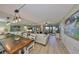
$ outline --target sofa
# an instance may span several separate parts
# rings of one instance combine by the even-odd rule
[[[48,40],[49,35],[47,34],[36,34],[36,37],[35,42],[45,45],[47,45],[45,44],[49,41]]]

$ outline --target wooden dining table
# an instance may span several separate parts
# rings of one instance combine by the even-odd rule
[[[4,48],[8,54],[15,54],[19,52],[19,50],[24,49],[22,48],[27,47],[34,41],[28,38],[21,38],[18,40],[14,40],[11,38],[7,38],[3,45]]]

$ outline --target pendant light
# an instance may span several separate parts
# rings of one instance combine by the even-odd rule
[[[21,21],[21,18],[19,14],[19,10],[18,9],[14,10],[15,14],[15,15],[13,19],[13,23],[16,23]]]
[[[7,24],[5,25],[10,25],[11,24],[9,20],[11,18],[7,17]]]
[[[15,16],[14,14],[13,22],[11,23],[16,23],[21,21],[22,19],[19,13],[20,9],[22,9],[25,5],[25,4],[19,7],[19,8],[14,10]]]

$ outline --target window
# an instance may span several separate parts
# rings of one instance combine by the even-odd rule
[[[13,26],[11,26],[11,31],[21,31],[21,27],[17,25]]]
[[[75,13],[66,20],[65,25],[65,32],[67,35],[72,37],[78,40],[79,40],[79,11],[78,11]]]

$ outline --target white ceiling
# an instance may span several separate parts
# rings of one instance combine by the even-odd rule
[[[19,23],[25,24],[23,23],[28,24],[44,24],[45,22],[50,23],[56,23],[60,21],[67,13],[68,15],[68,13],[72,8],[74,5],[72,4],[29,4],[25,5],[21,10],[20,8],[20,16],[25,20],[21,20],[23,21]],[[23,5],[19,4],[0,4],[0,11],[4,12],[5,14],[6,12],[6,16],[9,16],[14,15],[14,11],[15,9],[20,7],[21,6]],[[0,13],[0,15],[1,15],[1,14]]]

